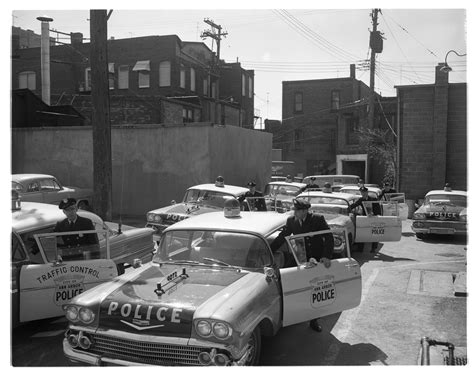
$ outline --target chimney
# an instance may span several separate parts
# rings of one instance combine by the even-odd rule
[[[350,78],[354,79],[356,78],[355,73],[355,64],[350,64]]]
[[[45,16],[41,17],[37,17],[37,20],[41,21],[41,82],[42,100],[48,105],[50,105],[50,47],[49,26],[49,22],[53,22],[53,19]]]
[[[71,46],[76,46],[74,45],[82,44],[83,42],[83,34],[79,32],[74,33],[72,32],[70,33],[71,41]]]
[[[448,85],[449,83],[449,72],[450,71],[445,68],[445,63],[440,63],[436,66],[435,75],[435,85]]]

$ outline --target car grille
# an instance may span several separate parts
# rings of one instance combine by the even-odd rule
[[[103,357],[114,358],[142,364],[159,365],[199,365],[198,355],[203,349],[191,346],[165,344],[150,342],[136,341],[119,338],[100,335],[93,335],[94,342],[92,346],[88,351]]]

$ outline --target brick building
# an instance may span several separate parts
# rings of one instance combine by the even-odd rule
[[[350,77],[341,78],[294,81],[284,81],[282,99],[282,122],[267,121],[267,130],[274,134],[273,148],[282,149],[283,159],[295,162],[296,174],[310,175],[315,174],[353,174],[361,176],[368,182],[380,183],[385,172],[384,166],[370,160],[367,153],[362,151],[356,131],[362,126],[366,126],[367,120],[367,98],[370,91],[368,86],[355,78],[355,65],[350,65]],[[387,117],[392,127],[395,123],[396,111],[395,98],[383,99],[376,93],[376,101],[374,127],[387,129]]]
[[[108,40],[107,45],[110,97],[110,118],[112,124],[130,124],[206,122],[222,123],[249,128],[253,128],[253,87],[254,71],[242,69],[239,63],[228,64],[221,60],[217,65],[216,55],[203,43],[181,41],[177,35],[139,37],[126,39]],[[91,85],[91,76],[89,56],[91,43],[84,43],[81,33],[71,33],[71,45],[54,45],[50,46],[51,80],[51,105],[72,105],[89,121],[92,108],[90,95]],[[12,38],[12,89],[28,89],[40,96],[41,90],[41,74],[40,47],[20,48],[19,38]]]
[[[400,190],[406,191],[407,199],[421,199],[429,190],[442,188],[447,181],[455,189],[467,190],[467,108],[466,83],[448,83],[448,74],[439,69],[445,65],[440,63],[435,69],[435,84],[396,86],[399,103],[399,131],[400,135],[399,150],[399,180]]]

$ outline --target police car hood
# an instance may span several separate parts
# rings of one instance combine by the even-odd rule
[[[425,214],[426,218],[433,220],[458,220],[460,215],[467,215],[467,209],[462,206],[457,206],[447,203],[438,202],[436,203],[431,203],[423,205],[415,212]]]
[[[206,309],[205,316],[201,311],[201,317],[211,317],[216,314],[228,298],[235,296],[245,288],[247,295],[249,290],[249,281],[245,281],[244,277],[252,277],[252,273],[238,271],[231,269],[216,270],[209,267],[186,266],[186,278],[180,278],[184,267],[166,264],[160,267],[156,265],[145,266],[135,277],[131,278],[109,293],[102,301],[100,307],[99,328],[121,330],[132,333],[189,338],[191,334],[193,315],[201,309]],[[161,291],[157,288],[161,285]]]

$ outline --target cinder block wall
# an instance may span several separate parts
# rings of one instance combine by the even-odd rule
[[[226,183],[245,186],[250,179],[255,179],[260,190],[271,177],[271,161],[272,135],[268,133],[245,129],[234,126],[214,126],[207,124],[190,124],[186,126],[171,126],[143,125],[112,128],[112,154],[113,200],[112,213],[139,216],[151,209],[167,205],[172,200],[181,200],[187,187],[198,184],[213,182],[218,175],[224,176]],[[25,128],[12,130],[12,173],[45,173],[57,176],[63,184],[68,185],[93,188],[92,127],[55,128]]]

